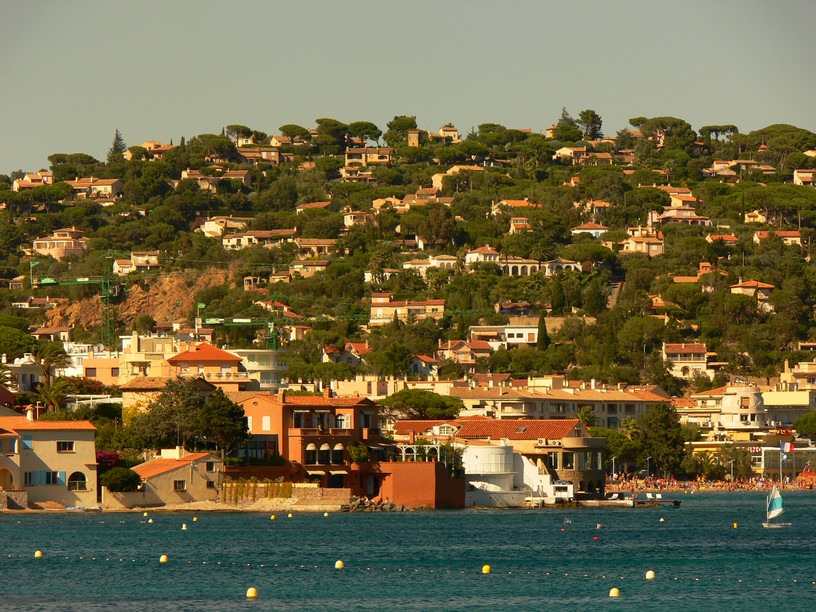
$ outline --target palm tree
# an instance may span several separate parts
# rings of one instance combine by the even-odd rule
[[[574,417],[578,419],[582,425],[586,428],[592,427],[598,422],[598,418],[593,408],[588,405],[584,405],[574,412]]]
[[[54,374],[57,369],[67,367],[72,364],[72,360],[59,342],[49,342],[39,345],[34,354],[34,358],[42,373],[49,385],[54,381]]]
[[[639,428],[634,418],[630,417],[625,417],[621,420],[619,428],[620,430],[630,442],[635,439],[641,434]]]
[[[48,412],[54,412],[58,411],[64,406],[67,396],[75,390],[68,379],[60,378],[53,381],[47,380],[42,382],[38,385],[36,395],[39,401],[46,407]]]
[[[9,390],[11,386],[15,386],[16,382],[14,377],[11,371],[3,362],[0,366],[0,387]]]

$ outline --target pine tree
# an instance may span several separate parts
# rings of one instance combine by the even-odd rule
[[[112,144],[107,154],[107,162],[109,165],[123,162],[123,155],[127,149],[125,142],[119,130],[116,129]]]
[[[538,336],[536,345],[537,349],[543,351],[547,349],[551,343],[551,340],[548,334],[546,326],[546,311],[542,308],[539,318],[538,325]]]

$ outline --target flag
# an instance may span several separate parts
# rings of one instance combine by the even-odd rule
[[[780,448],[782,453],[793,453],[794,451],[794,444],[791,442],[780,442]]]

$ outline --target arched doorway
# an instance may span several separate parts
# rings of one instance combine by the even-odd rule
[[[11,489],[14,485],[14,481],[12,473],[8,469],[2,468],[4,469],[0,469],[0,488],[7,489]]]

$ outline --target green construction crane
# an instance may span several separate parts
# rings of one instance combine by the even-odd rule
[[[115,344],[114,331],[114,325],[111,301],[118,293],[120,284],[112,281],[112,267],[113,253],[107,253],[106,258],[106,265],[102,276],[67,278],[41,277],[37,278],[33,276],[33,267],[40,264],[37,260],[30,262],[30,285],[32,289],[41,287],[60,286],[99,285],[102,308],[102,322],[100,330],[101,343],[108,349],[113,349]]]

